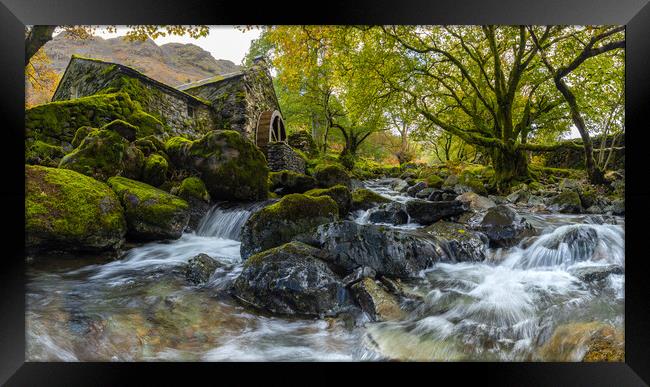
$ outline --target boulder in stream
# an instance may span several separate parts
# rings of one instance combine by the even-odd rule
[[[391,200],[380,195],[368,189],[363,188],[352,191],[352,211],[363,210],[367,210],[378,205],[378,204],[391,202]]]
[[[122,245],[126,231],[126,223],[123,209],[117,196],[106,184],[71,170],[26,165],[25,218],[26,248],[32,250],[97,251],[117,249]]]
[[[128,179],[120,176],[109,178],[108,184],[118,196],[125,210],[128,231],[126,236],[132,240],[141,241],[168,239],[178,239],[187,225],[190,217],[189,206],[185,200],[144,183]]]
[[[460,215],[467,211],[467,208],[463,202],[457,201],[442,201],[434,202],[417,199],[407,201],[406,206],[406,210],[412,221],[424,225],[428,225],[436,222],[442,219],[446,219],[451,217]]]
[[[251,255],[291,241],[295,236],[309,231],[316,226],[334,221],[338,218],[339,209],[335,201],[326,196],[313,197],[302,194],[291,194],[284,196],[281,200],[262,209],[250,216],[244,225],[242,232],[241,254],[243,259],[247,259]]]
[[[292,171],[288,170],[284,170],[276,172],[270,172],[269,176],[270,186],[270,190],[280,195],[284,195],[294,193],[303,193],[316,187],[317,183],[313,177]]]
[[[486,260],[486,248],[489,242],[488,238],[483,233],[471,230],[462,224],[444,221],[440,221],[423,229],[424,232],[431,234],[439,238],[447,250],[447,254],[449,258],[457,262],[474,262]]]
[[[511,247],[515,245],[523,238],[534,234],[534,229],[525,219],[517,214],[514,210],[504,205],[499,205],[488,210],[478,226],[478,230],[486,234],[490,241],[491,247]]]
[[[352,205],[352,195],[349,189],[345,186],[340,184],[329,188],[319,189],[313,189],[306,192],[305,191],[305,195],[314,197],[318,197],[325,196],[329,197],[335,201],[338,207],[339,211],[339,216],[342,218],[346,216],[351,209]]]
[[[358,266],[366,266],[372,268],[379,274],[391,277],[408,278],[417,276],[420,271],[429,267],[439,260],[446,257],[444,252],[435,238],[427,234],[423,233],[392,229],[384,226],[372,225],[361,225],[351,221],[342,221],[318,226],[314,232],[307,235],[300,236],[298,239],[321,248],[326,254],[325,259],[330,261],[347,273],[352,273]]]
[[[570,271],[570,273],[584,282],[594,282],[603,280],[610,275],[615,274],[624,274],[624,268],[619,265],[601,265],[597,266],[591,266],[579,267],[574,269]]]
[[[377,209],[371,209],[367,219],[373,223],[385,223],[397,225],[400,225],[408,223],[408,215],[404,204],[396,202],[381,204]]]
[[[221,266],[221,264],[206,254],[201,253],[189,260],[185,268],[185,279],[192,284],[197,285],[207,282],[216,269]]]
[[[273,313],[287,315],[316,316],[320,317],[335,315],[351,306],[349,292],[339,277],[320,259],[322,252],[315,248],[296,241],[252,255],[245,263],[242,272],[235,282],[232,291],[233,295],[242,302]]]
[[[363,311],[367,313],[373,321],[382,321],[401,320],[407,315],[400,307],[397,297],[387,291],[372,278],[365,278],[351,286],[351,290],[355,299]]]

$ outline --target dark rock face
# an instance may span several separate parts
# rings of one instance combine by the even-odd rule
[[[382,226],[372,225],[362,225],[349,221],[344,221],[320,225],[314,233],[301,239],[307,242],[318,246],[327,253],[326,258],[349,274],[359,266],[366,266],[372,268],[379,274],[393,277],[408,278],[416,276],[418,272],[429,267],[441,258],[446,258],[442,249],[434,238],[427,234],[390,229]]]
[[[254,255],[247,260],[241,274],[235,282],[232,291],[234,296],[246,304],[278,314],[316,316],[328,316],[335,315],[344,310],[350,305],[350,295],[340,278],[319,257],[323,254],[317,249],[299,242],[292,242]]]
[[[201,284],[207,282],[214,271],[221,266],[218,262],[206,254],[201,253],[190,259],[185,268],[185,277],[188,282],[195,285]]]
[[[406,202],[406,210],[412,221],[424,225],[428,225],[436,222],[442,219],[448,218],[462,214],[467,211],[466,205],[459,201],[442,201],[434,202],[417,199]]]
[[[241,254],[243,259],[247,259],[251,255],[291,241],[295,236],[309,231],[316,226],[334,221],[338,218],[338,205],[328,196],[314,197],[301,194],[291,194],[284,197],[279,201],[258,211],[248,218],[242,230]]]
[[[418,193],[426,188],[427,186],[425,182],[419,182],[407,189],[407,191],[406,191],[409,196],[415,197],[417,193]]]
[[[461,224],[443,221],[439,221],[430,226],[426,227],[423,231],[433,235],[440,239],[444,247],[447,251],[447,255],[453,260],[458,262],[475,261],[482,261],[486,259],[485,252],[489,240],[483,233],[470,230],[465,226]]]
[[[600,281],[606,278],[612,274],[624,274],[624,270],[622,266],[618,265],[604,265],[606,266],[601,266],[583,267],[572,270],[570,273],[584,282],[593,282]]]
[[[356,269],[350,274],[346,276],[343,280],[344,284],[348,287],[353,284],[365,278],[369,278],[374,279],[376,275],[376,271],[370,267],[365,266],[361,266]]]
[[[504,205],[499,205],[495,207],[489,208],[478,227],[479,230],[486,234],[490,241],[491,247],[510,247],[516,245],[523,237],[533,235],[533,227],[523,218],[518,215],[515,211]]]
[[[401,309],[397,298],[388,292],[374,280],[370,278],[365,278],[351,286],[351,290],[355,299],[363,311],[367,313],[375,321],[401,320],[405,315],[405,312]]]
[[[434,192],[434,188],[424,188],[415,195],[416,198],[422,199],[426,199]]]
[[[408,223],[408,216],[405,205],[397,202],[392,202],[394,203],[389,203],[380,205],[377,209],[371,210],[368,218],[370,222],[375,223],[386,223],[390,224],[399,225]]]
[[[316,181],[313,177],[309,176],[289,170],[282,170],[284,171],[272,172],[269,174],[270,186],[270,190],[280,195],[284,195],[294,193],[303,193],[316,187]]]
[[[565,244],[571,257],[577,261],[583,261],[588,260],[593,256],[599,241],[598,233],[592,228],[588,226],[582,226],[571,229],[563,237],[548,245],[548,248],[556,250],[560,248],[560,244]]]
[[[436,202],[439,201],[451,201],[455,200],[458,195],[454,190],[448,189],[438,189],[440,190],[436,190],[432,191],[427,200]]]

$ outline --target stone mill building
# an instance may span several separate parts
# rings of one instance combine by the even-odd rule
[[[238,72],[220,75],[175,87],[163,83],[153,79],[128,66],[95,59],[73,56],[70,61],[53,96],[52,101],[64,101],[94,95],[115,86],[118,80],[121,88],[133,88],[129,80],[137,80],[138,91],[128,89],[132,93],[139,93],[137,99],[144,111],[159,118],[169,136],[180,135],[190,138],[198,137],[203,133],[213,130],[226,129],[237,131],[257,145],[267,157],[270,170],[275,171],[285,169],[304,172],[304,160],[296,154],[286,142],[286,130],[281,111],[268,68],[263,58],[256,58],[253,65]]]

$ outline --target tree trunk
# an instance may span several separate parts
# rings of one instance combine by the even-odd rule
[[[525,151],[511,147],[502,148],[496,147],[491,149],[492,164],[495,170],[495,182],[499,191],[504,191],[515,182],[525,182],[530,180],[530,174],[528,168],[528,160]]]
[[[52,39],[52,36],[56,26],[33,26],[27,35],[25,42],[25,66],[27,66],[32,56],[36,54],[41,47],[46,43]]]

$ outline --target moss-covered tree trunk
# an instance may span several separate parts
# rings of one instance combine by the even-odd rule
[[[501,191],[508,188],[514,182],[524,182],[530,180],[530,175],[528,167],[528,160],[525,151],[514,147],[496,147],[491,149],[492,164],[495,171],[495,181],[497,189]]]

